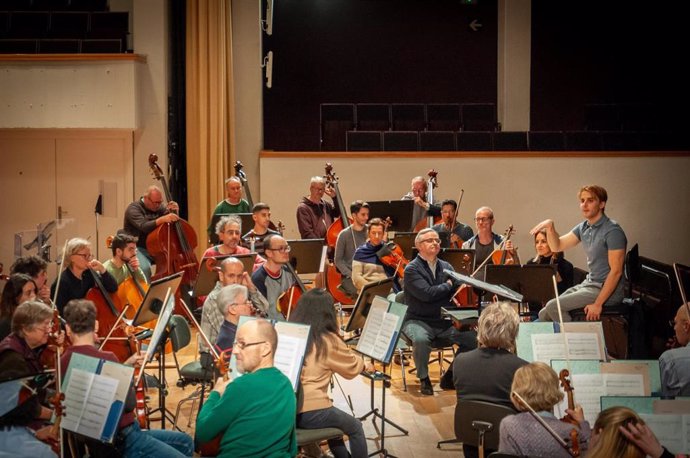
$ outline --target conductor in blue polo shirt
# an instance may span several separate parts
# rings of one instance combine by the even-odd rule
[[[581,242],[585,250],[589,274],[582,283],[566,290],[559,298],[564,321],[571,321],[569,311],[584,308],[587,320],[599,320],[604,306],[619,304],[624,298],[623,270],[627,241],[625,234],[618,223],[608,218],[605,212],[607,193],[603,187],[596,185],[589,185],[581,188],[579,192],[580,208],[585,220],[561,237],[556,231],[553,220],[547,219],[533,228],[529,233],[534,234],[546,228],[548,246],[554,252],[561,252],[573,247]],[[551,299],[539,313],[539,319],[543,321],[558,321],[558,312],[556,299]]]

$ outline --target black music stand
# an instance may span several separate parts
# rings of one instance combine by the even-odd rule
[[[222,261],[230,257],[236,258],[242,262],[245,271],[251,275],[256,258],[256,253],[250,253],[239,255],[224,255],[204,258],[200,261],[198,278],[195,283],[192,295],[194,297],[199,297],[208,295],[214,288],[219,278],[218,271],[213,267],[220,267]]]
[[[393,238],[393,242],[397,244],[403,251],[404,256],[409,260],[412,260],[416,255],[417,251],[414,245],[414,240],[417,234],[413,232],[396,232]]]
[[[172,275],[153,281],[150,285],[143,300],[132,321],[131,325],[136,327],[158,318],[163,306],[163,302],[169,288],[173,295],[179,286],[184,272],[179,272]]]
[[[311,274],[320,273],[327,247],[324,244],[324,239],[306,239],[304,240],[287,240],[289,247],[290,245],[289,261],[295,271],[299,274]]]
[[[254,222],[252,217],[253,213],[235,213],[233,214],[224,213],[220,214],[213,214],[211,221],[213,232],[210,236],[210,240],[213,245],[217,245],[220,244],[220,240],[218,236],[215,231],[215,228],[218,222],[222,217],[229,216],[236,216],[240,218],[241,222],[240,235],[242,235],[250,230],[254,227]]]
[[[472,275],[474,268],[475,250],[471,249],[463,249],[443,248],[439,253],[438,258],[443,260],[451,264],[455,271],[467,275]]]
[[[410,232],[415,228],[412,219],[415,202],[412,200],[388,200],[386,201],[368,201],[370,212],[369,210],[370,219],[375,218],[380,218],[384,220],[390,216],[392,223],[389,225],[388,230],[399,232]]]
[[[523,302],[523,295],[519,293],[501,285],[492,284],[487,282],[446,269],[443,272],[453,279],[455,283],[466,284],[480,290],[488,292],[515,302]]]
[[[688,297],[687,295],[690,290],[690,267],[678,263],[674,263],[673,266],[677,281],[681,298],[684,304],[688,304]]]
[[[387,278],[382,280],[377,281],[366,284],[362,289],[358,297],[349,320],[344,332],[353,332],[363,329],[372,302],[375,296],[387,297],[393,286],[393,278]]]
[[[517,265],[492,265],[490,264],[486,266],[486,283],[501,285],[524,295],[523,302],[538,304],[542,306],[555,297],[555,292],[553,286],[552,278],[557,272],[556,265],[546,265],[532,264],[523,266]]]

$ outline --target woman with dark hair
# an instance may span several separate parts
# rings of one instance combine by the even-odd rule
[[[12,274],[9,278],[2,292],[2,296],[0,300],[0,341],[10,334],[12,317],[17,307],[24,302],[36,299],[37,287],[33,279],[29,275],[18,273],[20,274]]]
[[[360,420],[334,407],[327,390],[332,376],[337,374],[349,379],[356,377],[366,367],[363,359],[350,350],[339,335],[333,299],[325,289],[312,289],[301,296],[289,321],[311,325],[305,361],[301,376],[303,395],[302,403],[298,406],[297,427],[307,429],[333,427],[341,429],[349,438],[351,453],[346,448],[342,438],[328,440],[330,450],[336,458],[347,457],[364,457],[368,456],[366,440]],[[366,369],[372,371],[374,366],[368,362]]]

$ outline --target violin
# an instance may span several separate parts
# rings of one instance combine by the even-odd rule
[[[504,234],[503,239],[501,243],[497,249],[492,252],[491,257],[492,263],[495,265],[507,265],[520,264],[519,258],[516,250],[506,250],[505,247],[511,236],[515,232],[513,225],[510,225]]]
[[[59,315],[57,309],[54,312],[53,323],[58,322],[58,327],[54,326],[52,331],[49,335],[49,343],[52,342],[56,349],[54,356],[54,367],[56,372],[55,381],[55,393],[48,399],[53,408],[55,417],[55,421],[51,428],[51,436],[59,439],[57,441],[51,440],[49,444],[54,453],[61,457],[65,455],[62,452],[61,429],[60,425],[64,412],[64,408],[63,403],[65,399],[65,394],[61,390],[61,360],[62,347],[57,340],[60,331],[59,322]]]
[[[580,455],[578,431],[579,431],[579,423],[570,414],[566,414],[561,420],[562,421],[577,426],[570,431],[571,448],[570,450],[572,457],[579,457]],[[562,369],[559,374],[559,379],[567,397],[568,409],[574,410],[575,406],[573,393],[574,389],[573,389],[569,378],[570,374],[567,369]]]
[[[429,205],[433,204],[434,197],[433,196],[433,191],[437,186],[437,178],[438,172],[431,168],[428,173],[429,179],[427,185],[427,201]],[[435,224],[441,221],[441,217],[434,217],[430,215],[427,217],[422,219],[416,224],[414,228],[414,232],[418,232],[425,228],[430,228]]]
[[[347,216],[347,212],[340,194],[339,185],[339,179],[333,171],[333,167],[331,163],[326,163],[325,169],[327,184],[335,189],[337,202],[340,214],[328,228],[326,236],[326,241],[330,251],[334,251],[338,236],[342,230],[349,227],[354,222],[353,218]],[[337,288],[342,283],[342,275],[338,270],[334,263],[329,263],[326,272],[326,288],[333,297],[335,301],[345,305],[352,305],[354,302],[349,296]]]
[[[398,245],[391,241],[386,241],[383,248],[376,253],[380,261],[386,266],[394,268],[397,276],[402,279],[404,278],[404,271],[409,262],[405,257],[402,248]],[[392,224],[391,218],[387,217],[384,222],[384,233],[387,232],[388,226]]]
[[[295,279],[295,284],[294,284],[279,296],[276,306],[277,310],[288,320],[292,310],[297,307],[297,303],[302,294],[306,292],[306,287],[289,261],[286,265],[289,271]]]
[[[137,421],[141,429],[150,429],[149,414],[149,409],[147,403],[147,399],[145,391],[145,377],[138,377],[143,367],[135,368],[134,379],[139,381],[138,382],[135,388],[135,410],[134,410]],[[139,342],[133,332],[129,332],[128,335],[128,340],[131,346],[133,346],[137,355],[141,351]]]
[[[179,219],[175,222],[158,225],[147,237],[146,246],[149,253],[155,258],[156,272],[152,279],[164,278],[180,271],[184,272],[182,279],[181,286],[188,291],[192,290],[198,274],[198,261],[194,250],[197,245],[197,236],[191,225],[183,219]],[[158,158],[156,154],[150,154],[148,160],[153,176],[160,181],[168,202],[172,201],[170,192],[162,170],[157,162]],[[179,302],[183,297],[178,289],[175,293],[176,300],[175,313],[182,314],[183,312]]]

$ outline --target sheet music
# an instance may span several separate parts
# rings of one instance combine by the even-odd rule
[[[276,322],[274,326],[279,336],[278,343],[274,358],[274,366],[277,368],[290,379],[294,389],[296,389],[298,384],[305,353],[309,330],[309,326],[303,325],[297,325],[296,323]]]
[[[564,337],[561,332],[560,334],[532,334],[531,339],[532,345],[533,361],[541,361],[547,364],[553,359],[567,359],[565,345]],[[598,339],[596,334],[586,333],[567,333],[566,337],[568,341],[569,358],[576,360],[599,360],[603,359],[600,349]]]
[[[661,444],[665,446],[669,451],[675,454],[680,453],[686,453],[690,452],[689,434],[690,420],[690,415],[672,415],[640,414],[640,416],[650,428]]]
[[[158,317],[158,320],[151,337],[149,346],[147,350],[145,358],[147,362],[151,362],[156,351],[157,351],[162,336],[173,312],[175,297],[171,290],[167,302]]]
[[[644,386],[643,377],[639,374],[571,374],[573,392],[575,403],[581,405],[586,418],[592,426],[601,410],[601,397],[606,396],[643,396],[644,392]],[[557,407],[560,416],[563,416],[567,407],[567,399],[565,398]]]
[[[372,357],[380,361],[387,361],[389,357],[389,353],[395,341],[395,336],[400,324],[400,318],[397,314],[387,312],[390,304],[387,300],[377,296],[373,301],[358,344],[356,348],[358,352]]]
[[[73,369],[70,382],[66,389],[64,402],[65,412],[62,422],[62,428],[100,440],[119,382],[112,378],[83,371],[79,369]]]

